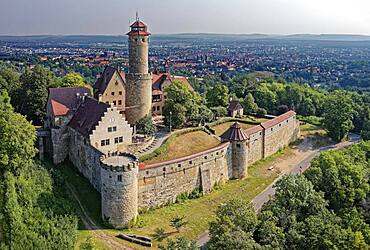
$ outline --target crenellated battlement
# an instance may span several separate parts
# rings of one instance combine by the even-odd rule
[[[103,155],[100,159],[102,168],[108,171],[117,172],[128,172],[133,170],[138,169],[139,160],[138,159],[135,155],[128,153],[119,153],[118,155],[110,156]]]

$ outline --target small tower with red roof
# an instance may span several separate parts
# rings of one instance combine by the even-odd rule
[[[152,76],[149,72],[148,54],[150,33],[148,31],[147,25],[139,19],[137,14],[136,20],[130,27],[131,31],[127,33],[129,45],[129,72],[126,76],[126,80],[127,84],[126,89],[126,118],[131,125],[135,125],[137,121],[146,116],[151,114],[152,84]]]
[[[248,142],[249,138],[243,130],[241,126],[236,122],[225,132],[225,133],[221,135],[222,142],[230,142],[231,151],[232,167],[232,179],[241,179],[247,177],[248,173]]]

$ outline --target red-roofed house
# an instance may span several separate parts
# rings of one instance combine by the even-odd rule
[[[84,98],[91,96],[91,90],[86,87],[70,87],[66,88],[49,88],[49,94],[46,108],[47,122],[47,127],[59,127],[64,125],[69,122],[73,114],[73,111],[77,110],[80,103]]]

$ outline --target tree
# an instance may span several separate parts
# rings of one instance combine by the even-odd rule
[[[175,127],[179,127],[183,126],[187,119],[186,115],[187,110],[185,107],[178,103],[174,103],[173,101],[167,99],[165,105],[163,109],[163,113],[165,114],[165,125]]]
[[[10,104],[10,100],[6,92],[2,91],[0,94],[0,142],[0,173],[4,173],[5,171],[9,171],[15,174],[19,173],[20,169],[32,163],[32,160],[36,153],[36,149],[33,147],[36,139],[36,132],[34,127],[21,115],[13,112],[13,110]]]
[[[269,89],[267,84],[262,84],[258,86],[256,91],[254,95],[256,103],[257,103],[258,107],[266,109],[268,112],[273,113],[275,110],[276,109],[277,97],[276,93],[275,93]]]
[[[37,66],[31,70],[27,70],[21,75],[20,80],[21,78],[22,88],[18,91],[21,92],[17,95],[22,97],[21,99],[16,101],[16,111],[22,114],[27,116],[27,118],[33,121],[37,124],[42,124],[43,118],[45,114],[45,106],[47,101],[48,93],[48,88],[54,84],[56,80],[54,74],[45,68],[41,66]]]
[[[163,246],[161,245],[158,247],[162,250],[197,250],[199,249],[196,245],[195,241],[190,241],[185,238],[180,236],[181,237],[176,237],[176,239],[174,240],[169,239],[167,243],[167,246]]]
[[[258,107],[256,103],[255,102],[253,95],[250,92],[248,95],[247,94],[243,100],[242,104],[244,108],[244,112],[247,114],[255,113],[257,111]]]
[[[279,105],[277,109],[278,111],[278,115],[281,115],[289,111],[289,107],[286,105],[280,105],[280,107]]]
[[[59,87],[74,87],[83,86],[85,85],[84,80],[84,78],[78,73],[68,73],[63,77],[61,81],[61,86]]]
[[[20,77],[19,75],[14,69],[10,68],[3,68],[1,69],[0,70],[0,89],[6,90],[11,98],[14,98],[16,93],[19,89],[21,86]]]
[[[164,229],[162,228],[157,228],[154,230],[153,237],[153,238],[160,242],[164,240],[167,236],[167,234],[166,234]]]
[[[81,243],[79,249],[82,250],[93,250],[94,248],[94,244],[91,237],[88,237],[85,241]]]
[[[324,105],[325,109],[323,116],[323,127],[327,130],[328,134],[333,140],[338,142],[347,136],[350,130],[354,127],[352,121],[354,113],[350,96],[346,93],[342,91],[336,91],[330,95],[327,99]]]
[[[137,131],[138,133],[151,136],[155,134],[157,130],[157,129],[153,121],[151,116],[145,116],[138,121],[136,125]]]
[[[369,115],[368,117],[364,122],[361,132],[361,135],[364,140],[370,140],[370,113],[369,111]]]
[[[216,212],[216,220],[210,223],[209,232],[210,230],[210,240],[207,246],[210,249],[252,249],[258,245],[253,238],[254,231],[255,231],[258,224],[258,220],[255,212],[251,204],[243,200],[232,200],[224,204],[219,206]]]
[[[213,113],[215,117],[223,117],[227,115],[227,109],[224,107],[211,107],[210,109]]]
[[[185,216],[177,216],[173,218],[172,218],[170,222],[170,225],[176,229],[178,233],[180,231],[180,227],[181,228],[187,224],[188,223],[185,219]]]
[[[229,91],[226,85],[217,84],[212,88],[207,91],[206,98],[208,107],[213,107],[218,106],[225,107],[228,105],[229,101],[229,94],[228,96]]]
[[[337,212],[343,209],[350,209],[356,205],[365,198],[370,189],[368,176],[366,173],[365,167],[367,164],[366,157],[362,152],[362,157],[357,157],[355,161],[353,161],[343,152],[337,152],[326,152],[322,154],[312,162],[310,169],[308,169],[305,175],[313,184],[316,190],[321,191],[325,193],[325,197],[329,202],[330,208]],[[351,154],[358,154],[357,147],[353,147]]]
[[[165,118],[165,123],[168,127],[170,124],[170,119],[172,127],[179,127],[184,125],[188,121],[192,118],[197,118],[200,113],[200,108],[202,105],[203,100],[198,94],[190,90],[183,82],[179,81],[174,81],[172,84],[165,88],[165,92],[167,93],[167,97],[163,111]]]

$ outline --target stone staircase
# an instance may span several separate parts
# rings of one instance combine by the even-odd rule
[[[158,138],[155,138],[152,142],[151,144],[144,148],[136,152],[136,155],[140,155],[139,156],[144,154],[151,150],[156,146],[158,142]]]

